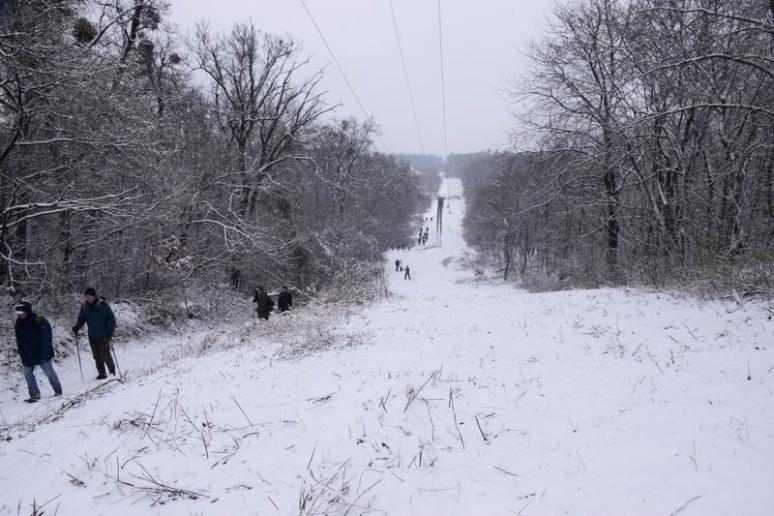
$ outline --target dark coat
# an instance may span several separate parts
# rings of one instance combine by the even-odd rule
[[[103,298],[99,298],[90,304],[84,303],[81,308],[76,324],[73,328],[73,332],[77,332],[82,328],[85,323],[88,327],[88,337],[90,341],[101,339],[106,337],[112,338],[114,334],[116,326],[116,322],[114,314],[107,302]]]
[[[274,302],[268,294],[264,291],[259,294],[257,292],[252,302],[256,303],[256,308],[259,315],[267,317],[272,310],[274,306]]]
[[[289,311],[293,304],[292,295],[287,291],[283,291],[279,294],[277,303],[279,312],[284,312]]]
[[[29,310],[27,313],[27,317],[23,320],[17,318],[15,325],[15,331],[18,351],[23,365],[27,367],[33,367],[53,359],[54,355],[52,340],[52,330],[50,325],[46,318]]]

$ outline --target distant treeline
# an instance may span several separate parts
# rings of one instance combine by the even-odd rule
[[[505,276],[517,274],[573,284],[627,283],[698,284],[712,290],[733,288],[750,293],[770,292],[774,286],[774,38],[774,3],[755,0],[579,0],[556,8],[546,36],[530,48],[531,72],[511,88],[520,122],[515,144],[532,152],[488,153],[450,158],[450,170],[464,177],[470,199],[466,228],[469,240],[488,256],[497,256]]]

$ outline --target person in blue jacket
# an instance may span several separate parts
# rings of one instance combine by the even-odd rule
[[[97,380],[107,378],[105,366],[111,375],[115,375],[115,364],[111,355],[111,340],[114,334],[116,325],[114,313],[104,298],[98,298],[95,289],[90,287],[85,290],[84,297],[84,302],[81,308],[75,325],[72,329],[76,336],[85,323],[88,327],[88,337],[98,373]]]
[[[16,317],[15,332],[18,351],[23,365],[25,378],[28,386],[29,398],[24,401],[30,403],[38,402],[41,395],[34,374],[35,367],[40,366],[53,388],[55,396],[61,396],[62,388],[58,377],[53,367],[54,350],[53,350],[51,326],[44,316],[34,313],[30,302],[20,302],[15,307]]]

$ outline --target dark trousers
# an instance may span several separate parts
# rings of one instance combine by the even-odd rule
[[[99,339],[90,340],[90,345],[97,369],[100,376],[106,376],[105,365],[107,365],[107,368],[110,374],[115,374],[115,365],[111,354],[110,341],[110,337],[104,337]]]
[[[258,311],[257,314],[259,319],[268,320],[269,320],[269,316],[270,312],[266,311]]]

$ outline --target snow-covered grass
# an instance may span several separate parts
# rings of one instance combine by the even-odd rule
[[[773,324],[764,303],[705,302],[654,292],[614,289],[533,294],[488,280],[477,281],[459,259],[466,250],[461,235],[462,202],[454,200],[445,218],[443,245],[386,256],[391,298],[360,309],[319,306],[262,324],[252,321],[148,342],[127,344],[122,350],[128,381],[111,383],[78,399],[75,395],[98,384],[77,380],[77,365],[69,358],[59,368],[74,406],[57,413],[64,401],[50,400],[31,408],[3,393],[2,408],[8,440],[0,446],[0,514],[30,514],[33,501],[50,514],[426,514],[769,515],[774,500],[774,373]],[[390,269],[398,256],[412,268],[412,282]],[[31,429],[23,422],[48,417],[54,420]]]

